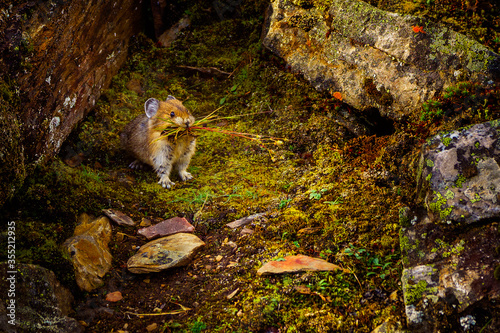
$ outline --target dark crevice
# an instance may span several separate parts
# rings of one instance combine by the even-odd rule
[[[378,136],[382,136],[391,135],[395,133],[394,121],[381,115],[379,110],[375,108],[372,108],[362,111],[363,118],[365,125],[369,128],[370,132]]]

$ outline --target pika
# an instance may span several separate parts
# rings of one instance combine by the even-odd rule
[[[182,181],[190,180],[194,177],[187,171],[191,158],[195,152],[196,138],[188,131],[181,133],[175,138],[162,135],[162,131],[169,127],[173,128],[178,127],[188,129],[195,121],[189,110],[178,100],[172,96],[168,96],[166,101],[160,101],[154,98],[149,99],[144,103],[145,113],[137,117],[126,126],[120,135],[122,147],[137,159],[128,166],[134,169],[140,168],[142,163],[151,165],[160,178],[158,183],[169,190],[175,183],[170,180],[170,174],[173,168],[177,169],[179,176]]]

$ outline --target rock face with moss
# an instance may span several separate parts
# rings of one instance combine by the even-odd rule
[[[68,316],[72,311],[71,304],[74,298],[69,291],[61,285],[52,271],[39,266],[27,264],[16,264],[15,274],[7,263],[1,263],[0,268],[2,275],[0,282],[0,290],[5,291],[0,306],[0,331],[9,333],[14,332],[50,332],[54,333],[75,332],[84,332],[84,328],[74,319]],[[9,299],[15,300],[13,311],[12,304],[3,301],[7,296],[7,290],[11,290],[16,294]],[[14,316],[6,316],[6,314],[14,314]],[[9,321],[14,320],[14,325]]]
[[[0,205],[4,202],[21,182],[32,165],[43,161],[57,153],[62,143],[76,124],[92,109],[101,94],[101,90],[109,85],[113,76],[125,61],[130,37],[138,31],[143,1],[126,0],[119,3],[99,0],[95,1],[79,1],[58,0],[50,2],[16,2],[4,11],[0,20],[0,53],[2,60],[0,67],[1,106],[0,123],[0,177]]]
[[[497,248],[500,243],[500,232],[497,221],[500,216],[500,168],[498,163],[500,154],[500,122],[494,121],[447,133],[440,134],[429,140],[422,150],[419,167],[419,194],[425,208],[422,212],[401,211],[401,241],[404,269],[402,277],[408,323],[415,331],[464,330],[485,326],[494,331],[500,328],[499,314],[500,310],[495,304],[500,300],[500,255]]]
[[[500,56],[482,45],[448,28],[419,17],[406,16],[382,11],[358,0],[276,0],[269,7],[264,43],[267,48],[285,59],[293,71],[303,74],[317,90],[329,90],[335,96],[341,96],[345,102],[361,110],[377,108],[383,116],[398,119],[419,109],[423,102],[435,96],[445,88],[461,80],[472,80],[484,83],[500,78]]]

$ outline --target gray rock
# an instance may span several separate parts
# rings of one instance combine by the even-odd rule
[[[128,260],[127,265],[129,271],[138,274],[143,273],[158,272],[170,268],[184,266],[190,262],[196,253],[205,243],[195,235],[186,233],[178,233],[152,241],[142,246],[137,253]]]
[[[498,201],[500,189],[500,170],[497,162],[500,158],[499,121],[494,121],[447,133],[440,134],[429,140],[422,149],[418,174],[420,210],[412,211],[407,208],[400,210],[401,234],[401,245],[404,269],[402,279],[408,326],[412,332],[474,330],[485,327],[487,331],[500,331],[499,321],[489,319],[500,317],[500,310],[496,304],[500,301],[500,256],[497,249],[500,242],[500,232],[497,221],[500,216],[500,205]]]
[[[81,214],[79,224],[75,227],[74,236],[66,240],[64,244],[71,258],[75,271],[76,281],[79,287],[83,290],[90,291],[102,285],[102,279],[111,267],[112,261],[112,257],[108,247],[111,236],[112,229],[108,218],[102,216],[92,221],[88,215]]]
[[[300,73],[317,89],[323,91],[340,92],[344,101],[360,110],[378,108],[382,115],[395,119],[418,110],[423,102],[433,97],[447,87],[461,80],[474,80],[483,82],[500,77],[500,56],[479,43],[443,26],[420,17],[385,12],[359,0],[332,0],[329,8],[302,8],[299,1],[277,0],[271,3],[266,22],[263,44],[274,53],[285,59],[293,71]],[[421,26],[425,32],[414,32],[413,26]]]
[[[425,204],[434,219],[444,222],[450,221],[472,223],[489,218],[500,216],[500,167],[496,161],[500,161],[500,144],[498,131],[500,120],[495,122],[479,124],[469,128],[438,135],[429,141],[423,149],[419,165],[419,178],[420,195],[425,197]]]
[[[18,263],[14,270],[6,263],[0,263],[0,270],[2,274],[0,281],[0,290],[5,291],[0,306],[0,331],[5,332],[61,333],[72,332],[78,333],[84,331],[83,327],[74,319],[67,316],[72,312],[71,305],[73,298],[72,294],[58,282],[53,272],[40,266]],[[10,297],[8,291],[12,290],[16,294]],[[10,303],[14,300],[14,308]]]

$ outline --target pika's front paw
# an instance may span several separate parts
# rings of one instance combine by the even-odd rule
[[[185,171],[181,171],[180,173],[179,171],[179,175],[182,181],[185,181],[193,179],[193,177],[190,173]]]
[[[168,176],[164,175],[162,177],[161,175],[160,181],[158,183],[164,188],[165,188],[169,189],[175,185],[175,183],[170,180]]]

